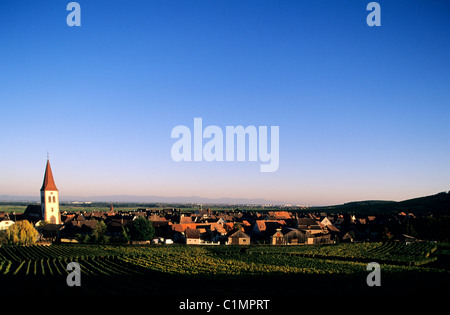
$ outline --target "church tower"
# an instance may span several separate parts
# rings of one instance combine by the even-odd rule
[[[59,193],[57,188],[55,184],[49,160],[47,158],[47,163],[42,187],[40,191],[41,197],[41,203],[42,219],[47,222],[55,224],[61,224],[61,220],[59,208]]]

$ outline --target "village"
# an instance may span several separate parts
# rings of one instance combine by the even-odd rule
[[[10,214],[4,212],[0,214],[0,229],[6,229],[16,221],[27,220],[35,225],[39,233],[39,242],[80,242],[84,237],[92,234],[99,222],[103,222],[106,227],[106,232],[114,242],[128,242],[120,236],[135,219],[144,218],[152,223],[154,230],[154,236],[151,240],[129,243],[140,244],[146,243],[161,244],[169,244],[176,243],[190,245],[248,245],[252,244],[289,245],[331,244],[339,242],[401,240],[413,240],[413,237],[398,232],[414,215],[401,212],[397,215],[358,216],[349,214],[310,213],[299,211],[270,211],[246,210],[212,211],[208,208],[189,211],[174,208],[156,209],[150,209],[140,208],[134,211],[115,211],[112,203],[108,211],[94,211],[61,212],[61,220],[60,224],[44,222],[31,214],[40,209],[40,205],[29,205],[24,213]]]
[[[183,209],[172,207],[150,208],[139,208],[129,211],[116,211],[111,203],[108,211],[94,209],[71,212],[60,210],[59,193],[54,180],[49,160],[48,159],[40,192],[41,204],[28,204],[24,212],[0,212],[0,230],[7,230],[17,222],[27,220],[38,231],[37,243],[68,243],[137,243],[203,245],[248,245],[253,244],[276,245],[297,245],[330,244],[344,242],[362,242],[396,240],[413,241],[415,232],[411,223],[416,218],[413,213],[397,212],[385,212],[391,214],[363,215],[359,212],[314,212],[303,209],[280,208],[269,210],[264,208],[240,209],[232,205],[216,210],[201,207],[197,209]],[[129,237],[136,228],[136,221],[149,226],[150,231],[145,236]],[[18,231],[18,238],[22,232]],[[138,219],[144,219],[143,223]]]

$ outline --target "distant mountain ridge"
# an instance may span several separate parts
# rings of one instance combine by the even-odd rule
[[[368,213],[405,212],[437,213],[450,214],[450,191],[448,192],[443,192],[433,195],[415,198],[402,201],[367,200],[365,201],[354,201],[338,205],[314,207],[308,208],[311,211]],[[131,203],[175,203],[186,204],[190,203],[197,204],[210,204],[263,205],[285,205],[285,203],[280,201],[269,200],[261,198],[209,198],[194,196],[179,196],[175,197],[153,196],[113,195],[109,196],[91,196],[87,197],[77,196],[67,196],[59,200],[62,202],[99,202],[118,203],[122,202]],[[40,202],[39,198],[35,196],[22,196],[0,195],[0,201],[7,202]]]
[[[247,204],[264,205],[268,204],[273,205],[282,205],[286,204],[280,201],[269,200],[261,198],[208,198],[196,196],[177,196],[173,197],[157,196],[120,195],[111,195],[107,196],[70,196],[60,197],[60,202],[72,202],[76,201],[81,202],[111,202],[146,203],[192,203],[215,204]],[[22,196],[0,195],[0,201],[21,202],[38,202],[40,201],[39,197],[33,196]]]
[[[338,205],[321,207],[313,207],[309,210],[332,212],[379,213],[394,212],[431,213],[450,214],[450,191],[448,192],[443,192],[433,195],[415,198],[397,202],[393,201],[373,200],[348,202],[342,205]]]
[[[39,202],[40,200],[40,198],[36,196],[24,196],[6,195],[0,195],[0,201],[5,202]]]

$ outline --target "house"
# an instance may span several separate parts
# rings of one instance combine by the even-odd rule
[[[269,212],[269,218],[271,218],[274,220],[283,220],[292,219],[292,215],[289,212],[285,211],[276,211],[272,212]]]
[[[320,234],[314,235],[314,244],[330,244],[334,242],[331,239],[331,234],[329,233],[325,233],[327,234]]]
[[[105,211],[101,211],[93,210],[95,211],[86,212],[84,215],[85,219],[92,220],[92,219],[97,220],[103,220],[107,217],[106,216],[104,212]]]
[[[197,236],[197,233],[206,233],[206,228],[205,224],[193,223],[182,224],[175,224],[169,225],[166,227],[171,228],[171,232],[169,234],[173,237],[175,241],[180,242],[184,242],[187,244],[201,244],[200,235]],[[194,232],[195,229],[199,232]]]
[[[194,223],[194,217],[190,216],[181,215],[179,224],[190,224]]]
[[[256,220],[255,224],[252,231],[255,234],[265,234],[269,236],[273,235],[277,229],[282,227],[282,226],[286,225],[285,221],[281,220]]]
[[[307,232],[313,235],[322,234],[327,234],[328,232],[329,231],[325,228],[328,226],[333,226],[330,221],[327,219],[322,220],[325,224],[316,220],[312,218],[299,218],[297,221],[297,228],[302,231]],[[328,223],[330,223],[331,224],[325,225]]]
[[[187,228],[184,233],[185,234],[186,244],[187,245],[199,245],[201,244],[201,240],[200,235],[201,234],[199,229],[193,229]]]
[[[221,234],[224,235],[225,235],[227,231],[226,230],[224,226],[226,226],[218,223],[210,223],[209,226],[211,231],[216,231]]]
[[[342,238],[342,241],[345,242],[353,242],[354,240],[353,236],[348,232],[344,234]]]
[[[227,222],[224,217],[220,217],[220,219],[215,223],[221,224],[222,225],[227,223]]]
[[[298,218],[297,221],[297,228],[300,229],[306,229],[310,228],[314,226],[318,226],[318,221],[312,218]]]
[[[285,244],[290,245],[306,244],[310,244],[314,243],[314,236],[308,232],[304,232],[297,229],[294,229],[290,228],[285,230],[284,239],[285,237]]]
[[[61,237],[67,238],[71,238],[77,234],[83,235],[92,233],[96,225],[99,221],[95,220],[83,220],[81,215],[80,220],[76,220],[74,219],[64,224],[63,228],[61,229],[59,233]]]
[[[174,224],[172,225],[172,229],[174,232],[183,233],[184,235],[185,230],[188,229],[197,229],[195,228],[199,225],[198,224],[192,223],[190,224]]]
[[[41,220],[42,218],[42,209],[40,205],[28,205],[23,214],[24,218],[30,222],[34,224]]]
[[[321,221],[320,222],[321,224],[325,226],[330,225],[332,225],[332,223],[327,217],[323,217],[325,218]]]
[[[58,236],[59,238],[59,232],[62,228],[62,225],[56,224],[48,223],[37,229],[42,236],[42,239],[51,240],[55,240]]]
[[[326,216],[320,223],[320,225],[325,227],[324,231],[324,234],[330,234],[330,240],[340,233],[340,230],[335,226],[333,224]]]
[[[236,230],[238,231],[232,231],[228,233],[228,240],[227,244],[230,245],[249,245],[250,243],[250,237],[241,230]]]
[[[275,245],[284,245],[285,243],[285,239],[283,233],[281,232],[281,228],[278,228],[275,233],[271,236],[270,240],[270,244]]]

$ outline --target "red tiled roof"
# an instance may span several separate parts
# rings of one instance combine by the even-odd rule
[[[196,229],[197,225],[198,224],[193,223],[191,224],[173,224],[172,229],[177,232],[185,232],[186,229]]]
[[[269,212],[270,215],[276,219],[280,220],[287,219],[292,219],[292,217],[290,213],[286,211],[277,211],[273,212]]]
[[[40,191],[58,191],[58,190],[55,184],[49,160],[47,160],[46,170],[45,171],[43,184]]]

